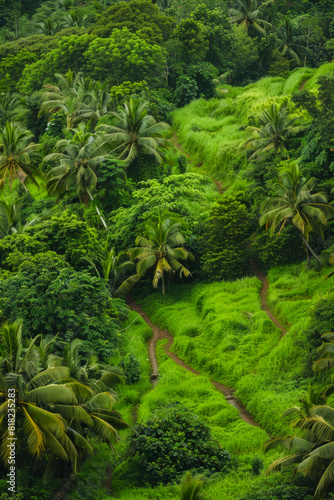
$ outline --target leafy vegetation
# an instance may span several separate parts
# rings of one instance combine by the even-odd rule
[[[59,497],[66,490],[68,499],[85,498],[239,500],[332,498],[334,491],[332,466],[333,424],[332,366],[333,362],[334,148],[333,6],[331,1],[237,0],[132,0],[128,2],[113,0],[0,0],[0,423],[2,439],[0,469],[1,499],[10,497],[7,482],[10,453],[6,439],[15,431],[15,496],[21,500]],[[15,398],[15,429],[10,406]],[[289,464],[293,470],[293,485],[289,471],[280,470]]]

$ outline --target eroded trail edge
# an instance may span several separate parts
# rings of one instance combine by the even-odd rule
[[[155,385],[158,377],[158,363],[156,353],[156,345],[159,340],[166,339],[169,341],[165,344],[164,349],[167,355],[180,366],[198,376],[203,375],[191,367],[185,364],[183,360],[178,357],[175,353],[169,352],[174,340],[173,336],[166,330],[161,329],[158,325],[154,324],[140,306],[133,301],[132,301],[127,305],[139,314],[151,329],[153,332],[153,336],[148,345],[148,353],[152,369],[151,378],[152,384]],[[234,389],[226,386],[214,380],[210,379],[210,381],[218,391],[222,393],[230,404],[238,410],[240,418],[250,425],[259,426],[253,417],[250,413],[249,413],[238,399],[234,397]]]

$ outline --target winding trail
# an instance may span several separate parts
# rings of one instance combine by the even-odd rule
[[[166,330],[162,329],[151,321],[145,312],[132,300],[128,305],[132,310],[136,311],[153,331],[153,336],[148,345],[148,352],[152,370],[151,377],[152,385],[154,386],[158,378],[158,364],[156,354],[156,345],[159,340],[166,339],[169,341],[165,344],[164,349],[167,355],[180,366],[198,376],[202,375],[201,373],[187,365],[176,354],[171,352],[170,349],[174,341],[173,336]],[[250,413],[249,413],[238,399],[234,397],[235,390],[211,379],[210,381],[217,390],[221,392],[229,403],[238,410],[241,419],[247,423],[254,426],[259,426],[253,417]]]
[[[259,278],[262,283],[262,287],[260,291],[261,309],[266,313],[269,318],[279,329],[281,332],[283,338],[287,334],[287,330],[278,320],[272,313],[269,308],[266,300],[269,286],[268,280],[266,276],[258,267],[252,259],[250,262],[250,267],[254,274]]]

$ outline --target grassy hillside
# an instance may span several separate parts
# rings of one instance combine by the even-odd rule
[[[235,156],[243,153],[243,145],[251,134],[244,129],[249,123],[249,118],[260,114],[273,103],[279,104],[290,98],[293,93],[299,90],[304,82],[307,90],[316,88],[318,78],[331,72],[334,68],[334,63],[321,65],[318,69],[298,68],[286,79],[282,77],[266,77],[245,87],[218,86],[218,91],[221,97],[207,101],[200,99],[192,102],[184,108],[177,110],[173,113],[173,126],[176,131],[185,151],[191,153],[191,161],[193,166],[200,164],[203,171],[213,174],[217,179],[228,181],[235,178],[235,173],[233,169],[233,160]]]
[[[312,308],[322,295],[328,294],[332,287],[330,280],[324,281],[325,268],[321,273],[306,268],[304,264],[274,269],[269,272],[269,291],[268,298],[271,309],[283,323],[288,325],[288,333],[282,338],[279,330],[261,309],[259,294],[261,283],[257,278],[251,277],[233,282],[187,285],[176,287],[171,286],[164,298],[157,294],[146,297],[141,302],[153,321],[166,328],[176,337],[172,349],[183,359],[194,368],[225,384],[235,387],[239,397],[256,419],[269,433],[273,434],[286,431],[286,423],[280,420],[281,414],[288,406],[298,404],[298,397],[308,386],[308,378],[312,374],[307,363],[309,351],[305,332],[309,322]]]

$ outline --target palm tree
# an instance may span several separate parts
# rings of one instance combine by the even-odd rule
[[[47,18],[47,19],[40,22],[35,25],[41,32],[43,34],[47,36],[53,36],[61,30],[64,29],[62,25],[51,18]]]
[[[92,82],[88,91],[84,94],[80,103],[78,103],[77,115],[74,121],[85,119],[90,121],[91,129],[94,130],[95,126],[100,119],[101,118],[109,113],[108,105],[110,101],[111,97],[106,87],[106,84],[101,84],[98,82]]]
[[[263,155],[265,153],[272,151],[276,153],[285,153],[289,148],[288,141],[290,137],[304,130],[305,126],[299,125],[295,125],[299,117],[292,118],[288,115],[287,104],[283,103],[279,109],[277,104],[273,103],[268,111],[263,111],[263,115],[259,117],[259,127],[249,126],[246,129],[253,132],[253,137],[248,140],[245,144],[250,146],[256,151],[249,157],[248,161],[251,161],[254,157]]]
[[[38,337],[24,343],[22,337],[22,322],[18,321],[12,324],[7,324],[2,327],[0,342],[0,427],[1,436],[0,457],[7,464],[9,450],[7,438],[11,436],[7,421],[10,414],[9,398],[15,398],[15,404],[17,427],[24,429],[25,444],[19,443],[21,449],[26,450],[34,457],[39,458],[45,457],[48,461],[43,477],[47,481],[51,476],[55,457],[72,464],[75,473],[78,460],[93,450],[88,440],[83,436],[85,428],[89,428],[100,436],[109,444],[118,439],[117,429],[122,429],[127,427],[120,414],[112,409],[115,399],[115,392],[109,389],[115,382],[115,374],[106,371],[98,380],[90,380],[88,386],[84,383],[81,369],[77,365],[77,373],[73,373],[73,366],[68,367],[61,364],[57,358],[50,355],[55,339],[49,337],[41,341],[39,347],[35,346]],[[73,377],[78,374],[79,381]]]
[[[144,275],[149,269],[154,268],[153,287],[157,288],[159,280],[162,279],[162,292],[165,296],[164,273],[170,274],[180,270],[180,276],[184,275],[186,277],[191,275],[190,271],[181,264],[179,260],[195,259],[191,253],[181,246],[186,242],[180,231],[180,223],[172,223],[170,219],[163,221],[159,220],[157,224],[147,224],[146,229],[147,236],[137,236],[136,241],[137,247],[133,248],[128,252],[131,259],[138,259],[137,268],[137,275]]]
[[[27,191],[25,184],[26,177],[38,186],[35,176],[40,175],[39,169],[32,165],[31,162],[39,157],[38,150],[39,145],[29,141],[33,136],[31,132],[17,124],[12,122],[7,122],[4,128],[0,132],[0,187],[2,187],[7,177],[9,177],[10,187],[15,176],[19,179]]]
[[[84,125],[80,124],[78,129],[72,129],[73,137],[70,139],[63,139],[57,142],[56,147],[56,152],[46,156],[44,162],[59,162],[59,165],[51,169],[47,176],[47,186],[48,194],[54,194],[60,196],[70,189],[74,189],[80,196],[83,195],[86,206],[88,202],[88,196],[93,202],[93,197],[90,190],[95,187],[97,180],[96,169],[109,153],[109,146],[101,135],[97,137],[86,131]],[[107,229],[106,223],[97,206],[96,210],[105,229]]]
[[[334,212],[334,208],[327,203],[327,199],[325,195],[321,193],[311,193],[315,183],[313,179],[307,181],[303,176],[300,168],[297,163],[293,163],[289,169],[283,172],[275,186],[278,195],[266,198],[261,207],[260,226],[266,225],[266,228],[271,227],[271,235],[275,232],[276,228],[280,226],[279,235],[286,223],[290,223],[297,228],[306,247],[307,258],[309,258],[307,250],[309,250],[316,259],[322,265],[321,261],[308,243],[309,233],[314,230],[323,240],[323,233],[322,226],[327,224],[327,220]]]
[[[7,421],[10,414],[9,398],[11,394],[15,400],[16,419],[21,421],[20,426],[24,431],[27,451],[34,457],[40,458],[46,452],[63,460],[71,463],[75,467],[77,461],[78,453],[67,433],[67,424],[61,416],[46,409],[46,405],[56,403],[75,408],[76,401],[75,392],[70,388],[56,382],[61,378],[67,377],[69,370],[65,367],[53,367],[43,371],[39,370],[37,354],[34,346],[37,338],[30,340],[23,348],[22,333],[22,323],[18,321],[16,323],[4,325],[1,330],[0,349],[0,423],[1,437],[0,456],[5,464],[9,455],[8,440],[11,436]],[[87,448],[88,444],[83,437],[80,444]]]
[[[8,235],[13,234],[17,232],[17,225],[19,221],[18,209],[15,203],[9,203],[3,200],[0,203],[0,238],[3,238]]]
[[[193,476],[189,471],[185,476],[181,482],[180,489],[178,496],[179,500],[203,500],[203,496],[200,492],[203,486],[202,476]]]
[[[124,104],[124,110],[110,113],[117,119],[116,125],[101,125],[96,128],[106,132],[106,139],[115,145],[112,150],[113,154],[118,156],[119,159],[125,160],[129,164],[133,162],[138,156],[140,152],[149,155],[153,155],[160,164],[162,160],[162,155],[158,151],[159,147],[169,147],[169,142],[161,136],[163,131],[169,129],[169,124],[162,122],[156,122],[153,116],[149,115],[147,112],[148,103],[139,99],[133,99],[131,96],[129,102]]]
[[[132,274],[136,267],[133,261],[129,260],[126,252],[117,253],[113,247],[109,247],[108,237],[105,242],[98,251],[97,254],[99,265],[102,269],[104,279],[110,286],[115,297],[124,295],[129,292],[134,285],[136,283],[140,280],[141,276],[137,274]],[[97,275],[101,278],[101,274],[94,262],[90,257],[84,257],[84,259],[92,265],[95,270]],[[130,274],[131,274],[127,279],[126,276]]]
[[[326,368],[331,368],[334,364],[334,332],[328,332],[321,335],[324,340],[322,345],[316,350],[320,355],[319,359],[314,362],[313,367],[313,371],[320,371]]]
[[[56,86],[47,84],[42,87],[45,89],[42,95],[43,102],[41,106],[40,115],[47,113],[52,115],[60,111],[64,112],[67,118],[67,128],[71,129],[73,127],[74,121],[77,115],[77,111],[87,90],[84,79],[81,73],[74,74],[70,69],[65,75],[57,74],[55,76],[58,82]]]
[[[21,224],[20,215],[20,206],[13,202],[7,202],[4,200],[0,200],[0,239],[8,235],[20,232],[24,232],[28,228],[36,224],[45,219],[49,216],[49,212],[46,209],[41,215],[36,217],[23,225]]]
[[[298,20],[289,18],[288,16],[284,16],[282,24],[278,27],[277,32],[279,44],[277,51],[281,56],[289,56],[296,61],[297,65],[300,66],[302,65],[302,61],[303,55],[310,51],[306,46],[306,35],[302,35],[298,33],[299,24]]]
[[[288,436],[281,438],[274,438],[265,443],[264,448],[265,452],[282,446],[287,451],[288,455],[280,458],[272,463],[266,473],[278,471],[287,466],[294,464],[298,464],[294,471],[294,475],[299,472],[317,483],[317,487],[314,496],[315,499],[325,498],[327,490],[334,482],[334,408],[324,405],[313,405],[306,414],[300,413],[298,418],[291,423],[291,427],[301,430],[301,436]],[[292,409],[288,409],[283,415],[287,415],[293,413]]]
[[[251,26],[253,27],[262,34],[265,35],[265,27],[273,27],[270,23],[266,21],[261,18],[261,8],[271,3],[274,0],[269,0],[262,3],[258,0],[236,0],[236,8],[232,8],[228,10],[228,14],[230,17],[230,21],[234,22],[243,27],[247,30]]]
[[[0,95],[0,126],[4,127],[7,121],[13,121],[18,122],[18,116],[22,114],[27,110],[24,104],[23,99],[19,94],[7,92],[7,93],[2,92]]]

